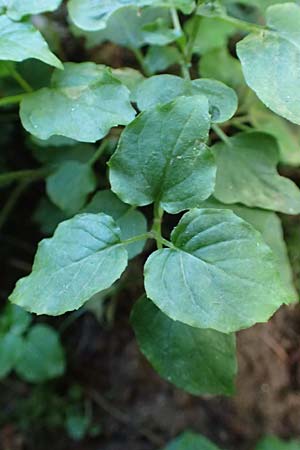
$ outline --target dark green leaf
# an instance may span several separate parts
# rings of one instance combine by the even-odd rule
[[[255,448],[255,450],[300,450],[300,441],[293,440],[289,441],[284,441],[279,439],[275,437],[265,437]]]
[[[185,432],[169,444],[162,450],[221,450],[207,439],[205,437],[195,433],[189,432]]]

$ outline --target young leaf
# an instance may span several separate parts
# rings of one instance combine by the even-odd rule
[[[84,212],[93,213],[97,213],[101,212],[113,217],[121,231],[121,239],[126,240],[135,236],[146,233],[147,229],[147,223],[144,215],[139,211],[120,201],[116,195],[109,190],[104,190],[96,193],[84,210]],[[145,243],[143,240],[127,245],[128,255],[130,259],[142,252]]]
[[[56,331],[47,325],[38,324],[32,327],[27,335],[24,339],[21,346],[19,356],[15,364],[15,369],[18,375],[25,380],[33,383],[45,381],[59,376],[63,374],[65,369],[65,360],[64,351],[59,339],[59,336]]]
[[[136,206],[143,206],[157,201],[166,212],[174,213],[197,206],[210,195],[214,187],[215,167],[213,158],[205,143],[207,139],[210,124],[207,99],[203,96],[195,96],[193,97],[181,97],[169,104],[155,107],[139,115],[122,133],[117,150],[109,162],[112,190],[126,203]]]
[[[263,240],[260,234],[251,226],[228,210],[196,209],[185,214],[171,234],[172,248],[158,250],[151,255],[145,266],[145,284],[147,295],[163,312],[173,319],[194,327],[209,328],[226,333],[249,327],[258,322],[266,321],[286,299],[286,294],[283,290],[279,274],[272,253]]]
[[[0,333],[0,379],[5,377],[12,371],[15,366],[15,364],[19,357],[22,350],[23,340],[19,334],[15,334],[12,330],[5,334]]]
[[[61,164],[55,172],[48,177],[46,183],[47,193],[53,203],[68,215],[76,214],[84,205],[87,199],[88,194],[95,190],[96,184],[96,178],[92,168],[89,164],[85,164],[77,161],[66,161]]]
[[[269,7],[266,14],[267,24],[270,30],[264,30],[260,33],[255,33],[251,34],[237,44],[237,52],[242,64],[243,70],[247,84],[253,89],[261,100],[272,110],[276,113],[295,123],[300,124],[300,66],[299,62],[300,58],[300,6],[294,3],[288,3]]]
[[[144,63],[145,63],[148,71],[152,74],[163,71],[172,65],[178,63],[181,57],[179,52],[177,48],[171,47],[151,46],[148,51],[144,59]]]
[[[275,437],[268,437],[264,438],[259,442],[255,448],[255,450],[299,450],[300,448],[300,441],[293,440],[289,441],[283,441]]]
[[[221,450],[217,447],[211,442],[203,436],[192,432],[185,432],[165,447],[163,450]]]
[[[109,70],[93,63],[89,62],[80,64],[72,63],[66,63],[64,71],[54,71],[51,87],[41,89],[25,96],[21,103],[20,115],[24,128],[31,133],[41,139],[47,139],[55,135],[59,135],[85,142],[94,142],[104,137],[113,126],[129,124],[135,115],[135,111],[130,104],[128,89],[112,76]]]
[[[59,315],[80,307],[96,293],[109,287],[120,277],[127,264],[127,251],[120,245],[120,231],[111,217],[101,214],[80,214],[69,220],[60,223],[52,239],[44,239],[39,245],[33,266],[32,273],[28,276],[19,280],[10,298],[12,302],[31,312],[38,314]]]
[[[205,95],[208,100],[213,122],[224,122],[230,119],[234,114],[237,108],[237,97],[234,91],[230,88],[222,83],[215,80],[203,79],[198,79],[191,82],[183,79],[174,75],[163,74],[165,75],[157,75],[147,79],[138,86],[136,94],[136,99],[139,109],[143,111],[157,105],[167,103],[175,99],[180,96],[184,96]]]
[[[3,5],[6,9],[6,13],[11,19],[16,20],[20,20],[23,16],[35,14],[39,14],[43,12],[52,11],[56,10],[61,4],[62,0],[0,0],[0,6]]]
[[[40,32],[29,22],[24,21],[22,22],[15,22],[5,15],[0,15],[0,60],[16,61],[19,62],[31,58],[35,58],[60,69],[64,67],[59,60],[50,50],[46,42]]]
[[[205,330],[191,327],[180,322],[174,321],[161,312],[148,298],[142,298],[135,304],[131,319],[138,342],[142,352],[160,375],[177,386],[195,395],[208,394],[218,394],[231,395],[234,391],[234,379],[237,369],[235,354],[235,340],[234,335],[228,335],[212,330]]]
[[[261,233],[265,242],[271,249],[278,264],[278,268],[285,290],[286,288],[288,303],[292,303],[297,301],[298,297],[294,284],[293,278],[293,274],[284,238],[281,221],[277,215],[273,212],[261,209],[251,208],[241,205],[226,205],[213,198],[210,198],[203,203],[202,207],[205,208],[231,209],[236,215],[252,225],[255,229]]]
[[[214,196],[223,203],[241,203],[251,207],[258,207],[278,211],[289,214],[296,214],[300,213],[300,191],[293,181],[279,175],[276,169],[279,159],[279,151],[276,140],[270,135],[258,132],[243,132],[231,138],[226,142],[217,143],[212,150],[215,156],[217,165],[217,175]]]

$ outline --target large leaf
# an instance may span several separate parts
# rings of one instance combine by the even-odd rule
[[[145,217],[141,212],[122,202],[114,193],[109,190],[104,190],[96,193],[84,210],[84,212],[95,213],[101,212],[113,217],[121,231],[121,239],[124,240],[146,233],[147,229],[147,223]],[[145,241],[139,241],[128,245],[127,249],[129,258],[132,258],[143,251]]]
[[[22,343],[20,353],[15,365],[15,369],[18,375],[29,382],[41,382],[63,375],[65,368],[65,360],[64,351],[59,339],[58,333],[53,329],[47,325],[38,324],[32,327]]]
[[[136,100],[139,108],[142,112],[156,105],[168,103],[180,96],[184,96],[205,95],[208,100],[212,117],[212,121],[217,122],[224,122],[232,117],[237,108],[237,97],[234,91],[230,88],[222,83],[215,80],[203,79],[198,79],[191,82],[183,79],[174,75],[163,74],[165,75],[157,75],[149,78],[144,81],[138,86],[136,94]]]
[[[10,18],[14,20],[20,20],[23,16],[31,14],[37,14],[48,11],[52,11],[56,10],[59,6],[63,0],[0,0],[0,6],[4,6],[6,9],[6,13]]]
[[[257,322],[267,321],[280,305],[287,300],[271,250],[267,247],[259,233],[251,226],[228,210],[204,209],[195,209],[185,214],[171,235],[172,243],[171,248],[158,250],[151,255],[145,266],[145,284],[147,295],[161,310],[171,318],[195,327],[213,329],[226,333],[249,327]]]
[[[0,60],[16,61],[19,62],[30,58],[34,58],[42,61],[48,64],[61,69],[63,66],[59,60],[50,50],[46,42],[40,32],[30,23],[25,21],[23,22],[15,22],[5,15],[0,15]]]
[[[134,307],[132,315],[132,322],[139,345],[142,351],[158,373],[163,377],[177,386],[195,395],[206,394],[218,394],[231,395],[234,391],[234,379],[237,369],[235,354],[235,339],[233,335],[228,335],[212,330],[205,330],[191,327],[180,322],[174,321],[161,312],[148,298],[141,298]]]
[[[298,300],[298,293],[296,292],[293,280],[293,274],[288,255],[287,248],[285,243],[281,221],[277,215],[273,212],[261,209],[251,208],[238,204],[226,205],[213,198],[210,198],[203,203],[203,207],[208,208],[230,209],[237,215],[253,226],[257,230],[261,233],[265,242],[271,249],[278,264],[278,268],[282,281],[287,292],[288,301],[291,303]]]
[[[99,30],[105,28],[108,20],[116,11],[127,6],[134,6],[138,7],[147,6],[158,6],[175,7],[187,14],[191,13],[195,5],[194,0],[100,0],[70,0],[68,6],[70,16],[72,21],[80,28],[87,30]]]
[[[241,61],[244,73],[247,83],[256,93],[261,100],[271,109],[278,114],[295,123],[300,124],[300,6],[294,3],[286,3],[288,4],[275,5],[268,8],[266,17],[269,30],[264,30],[259,33],[255,33],[248,36],[238,44],[237,49],[238,55]]]
[[[211,442],[203,436],[192,432],[185,432],[170,443],[162,450],[221,450],[217,447]]]
[[[293,440],[289,441],[284,441],[279,439],[275,437],[268,437],[264,438],[259,442],[255,448],[255,450],[300,450],[300,441]]]
[[[67,63],[64,71],[54,71],[51,87],[41,89],[28,95],[22,100],[20,112],[22,123],[26,130],[41,139],[47,139],[52,136],[59,135],[85,142],[95,142],[106,135],[112,127],[129,123],[135,117],[135,112],[129,101],[129,90],[112,76],[109,70],[93,63],[88,62],[79,64]]]
[[[46,186],[48,195],[54,204],[67,214],[71,215],[77,213],[84,205],[87,199],[88,194],[95,190],[96,184],[96,178],[92,168],[89,164],[85,164],[80,162],[70,160],[72,161],[66,161],[60,165],[56,171],[47,178]]]
[[[127,264],[127,252],[120,244],[120,231],[111,217],[101,214],[80,214],[69,220],[61,222],[52,238],[41,241],[35,259],[32,272],[29,276],[19,280],[10,298],[12,302],[21,306],[27,310],[39,314],[59,315],[67,311],[77,309],[98,292],[111,286],[121,275]]]
[[[251,207],[254,206],[282,212],[289,214],[296,214],[300,213],[300,191],[293,181],[279,175],[276,168],[279,161],[279,150],[276,140],[270,135],[258,132],[243,132],[231,138],[226,142],[217,143],[212,149],[216,159],[217,167],[217,174],[215,190],[214,194],[216,198],[224,203],[241,203]]]
[[[169,104],[155,107],[139,115],[122,133],[117,150],[109,162],[112,189],[125,203],[142,206],[156,202],[167,212],[174,213],[197,206],[210,195],[214,187],[215,167],[212,155],[205,144],[208,134],[210,124],[207,99],[203,96],[181,97]]]

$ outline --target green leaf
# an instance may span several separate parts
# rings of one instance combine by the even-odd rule
[[[73,21],[76,26],[85,30],[100,30],[106,27],[107,21],[121,9],[127,6],[141,7],[144,6],[153,6],[174,7],[179,9],[186,14],[190,14],[195,6],[194,0],[103,0],[100,2],[97,0],[70,0],[68,4],[68,8],[71,20]]]
[[[96,178],[92,168],[89,164],[84,164],[77,161],[66,161],[60,165],[56,171],[47,178],[46,183],[47,193],[53,203],[68,215],[71,215],[76,213],[83,207],[86,202],[88,195],[96,189]]]
[[[180,54],[177,48],[173,47],[169,47],[151,46],[148,51],[144,59],[145,64],[149,73],[153,74],[157,72],[161,72],[165,70],[172,65],[178,63],[181,58]]]
[[[96,193],[84,210],[84,212],[93,213],[97,213],[101,212],[113,217],[121,231],[121,239],[126,240],[135,236],[146,233],[147,229],[147,222],[144,216],[141,212],[134,209],[131,206],[121,202],[115,194],[109,190],[104,190]],[[144,247],[145,242],[143,240],[127,245],[128,255],[130,259],[142,252]]]
[[[53,234],[55,230],[59,223],[67,219],[66,213],[64,213],[57,207],[50,202],[46,197],[42,197],[42,198],[37,207],[34,213],[33,217],[33,221],[38,225],[40,230],[44,235],[49,236]]]
[[[19,358],[22,347],[23,341],[22,337],[18,334],[15,334],[12,330],[6,334],[0,334],[0,379],[6,377],[13,369],[18,358]]]
[[[135,92],[140,83],[144,80],[144,76],[137,70],[127,67],[124,68],[112,69],[112,73],[114,77],[118,79],[123,85],[127,87],[131,94],[130,99],[134,102],[134,98]]]
[[[0,6],[3,5],[6,9],[6,13],[11,19],[16,20],[20,20],[23,16],[27,15],[38,14],[43,12],[52,11],[56,10],[61,4],[62,0],[0,0]]]
[[[126,203],[136,206],[142,206],[157,202],[167,212],[174,213],[197,206],[210,195],[214,187],[215,167],[213,158],[205,143],[207,139],[210,124],[207,99],[203,96],[181,97],[169,104],[155,107],[140,114],[122,133],[117,150],[109,162],[110,170],[110,180],[113,191]]]
[[[224,122],[230,119],[237,109],[237,97],[234,91],[230,88],[222,83],[215,80],[203,79],[198,79],[191,82],[183,79],[174,75],[163,74],[165,75],[157,75],[149,78],[144,81],[137,87],[136,98],[139,109],[143,111],[160,104],[164,104],[170,102],[180,96],[184,96],[205,95],[208,100],[212,117],[212,121],[217,122]]]
[[[147,295],[163,312],[173,319],[194,327],[209,328],[226,333],[249,327],[258,322],[265,322],[287,298],[283,288],[271,250],[267,247],[259,233],[251,226],[228,210],[204,209],[195,209],[185,214],[171,234],[172,247],[154,252],[145,264],[145,284]]]
[[[185,432],[165,447],[163,450],[221,450],[203,436],[192,432]]]
[[[4,334],[8,332],[11,332],[16,335],[21,335],[26,331],[29,326],[31,322],[31,318],[30,314],[25,311],[21,308],[17,306],[8,303],[5,308],[0,318],[0,333]]]
[[[212,149],[216,159],[217,167],[217,175],[214,196],[223,203],[241,203],[247,206],[256,207],[278,211],[289,214],[296,214],[300,213],[300,191],[293,181],[279,175],[276,169],[279,159],[279,151],[276,140],[270,135],[254,131],[250,132],[240,133],[229,139],[226,143],[222,142],[216,144]]]
[[[209,208],[230,209],[238,216],[252,225],[255,229],[261,233],[265,242],[273,252],[273,254],[278,264],[278,268],[282,281],[287,293],[288,303],[296,302],[298,298],[298,294],[295,289],[293,278],[293,274],[284,238],[281,221],[277,215],[273,212],[255,208],[250,208],[240,205],[226,205],[213,198],[210,198],[204,202],[202,207]]]
[[[180,38],[183,35],[176,30],[172,28],[169,28],[169,21],[159,17],[154,22],[147,24],[143,27],[144,36],[146,42],[152,45],[158,45],[163,46],[173,42]]]
[[[112,127],[129,123],[135,117],[135,112],[130,103],[128,89],[124,86],[106,69],[93,63],[88,62],[79,64],[73,63],[66,63],[64,71],[55,71],[52,78],[52,84],[50,88],[44,88],[25,96],[21,103],[20,115],[24,128],[31,133],[41,139],[47,139],[53,136],[58,135],[85,142],[94,142],[104,137]]]
[[[255,448],[255,450],[300,450],[300,441],[293,440],[289,441],[284,441],[279,439],[275,437],[266,437],[261,440]]]
[[[262,131],[270,134],[276,138],[280,151],[280,162],[287,164],[297,166],[300,164],[300,136],[298,127],[273,113],[269,110],[261,103],[257,102],[249,110],[252,125],[259,131]]]
[[[289,3],[272,6],[268,8],[266,18],[269,30],[264,30],[260,33],[251,34],[237,44],[237,52],[242,64],[243,70],[247,84],[253,89],[266,106],[278,114],[295,123],[300,124],[300,44],[300,6],[294,3]]]
[[[151,301],[144,297],[135,304],[132,315],[131,320],[141,350],[157,372],[164,378],[190,393],[195,395],[208,394],[217,394],[230,395],[234,393],[234,379],[237,370],[235,341],[234,335],[228,335],[212,330],[203,330],[191,327],[169,318],[158,309]]]
[[[69,220],[62,222],[56,230],[53,238],[41,241],[34,261],[32,273],[28,276],[19,280],[10,298],[11,301],[27,310],[38,314],[59,315],[80,307],[96,293],[109,287],[120,277],[127,264],[127,252],[120,244],[120,231],[111,217],[101,214],[80,214]]]
[[[15,367],[17,374],[25,380],[33,383],[42,382],[63,375],[65,368],[65,360],[64,351],[59,339],[58,333],[52,328],[46,325],[39,324],[32,327],[23,342],[19,357],[16,362]]]
[[[31,58],[37,59],[60,69],[64,67],[59,60],[50,50],[46,42],[40,32],[29,22],[24,21],[22,22],[15,22],[5,15],[0,15],[0,60],[6,60],[19,62]]]

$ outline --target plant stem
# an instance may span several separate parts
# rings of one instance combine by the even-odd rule
[[[26,181],[20,181],[15,188],[11,193],[7,201],[1,210],[0,215],[0,230],[2,229],[9,216],[15,205],[24,191],[27,187],[29,183]]]
[[[231,145],[228,137],[223,131],[217,124],[213,124],[212,127],[212,128],[217,135],[222,141],[228,145]]]
[[[158,202],[154,204],[154,219],[152,229],[155,235],[161,238],[162,238],[161,229],[163,214],[164,212],[162,208],[160,207],[159,202]],[[156,239],[156,237],[155,238],[157,242],[157,248],[160,249],[162,248],[162,243],[160,239]]]
[[[128,245],[133,243],[138,242],[142,240],[153,239],[155,239],[151,233],[152,232],[148,232],[148,233],[141,234],[128,239],[122,241],[121,244],[122,245]]]
[[[182,29],[179,18],[177,11],[175,7],[172,7],[170,10],[172,20],[174,28],[174,29],[178,35],[179,36],[183,35],[182,34]]]
[[[185,45],[184,45],[179,41],[178,43],[177,41],[177,46],[181,54],[181,59],[180,64],[183,78],[189,80],[191,79],[189,70],[190,68],[190,59],[187,58],[187,55]],[[182,29],[177,11],[175,7],[171,7],[173,8],[170,8],[170,12],[173,24],[174,29],[179,38],[180,39],[184,34]]]
[[[10,172],[5,173],[1,175],[0,176],[0,186],[7,184],[14,181],[20,180],[24,180],[28,179],[29,182],[32,182],[42,178],[44,178],[51,173],[51,169],[49,168],[40,168],[42,169],[25,170]]]
[[[186,49],[186,54],[187,60],[190,64],[192,58],[194,45],[196,40],[200,23],[200,16],[195,16],[193,25],[189,39]]]
[[[260,32],[266,30],[266,27],[256,24],[244,21],[234,17],[225,15],[221,15],[219,16],[215,16],[215,17],[220,19],[235,26],[240,29],[249,32]]]
[[[96,150],[94,154],[88,162],[88,163],[90,166],[94,165],[97,160],[102,156],[106,149],[109,141],[105,140],[103,141],[102,141],[100,145],[97,150]]]
[[[139,48],[136,48],[132,47],[131,50],[134,54],[142,69],[142,70],[147,77],[151,76],[151,74],[148,69],[146,64],[145,63],[143,54]]]
[[[33,89],[29,84],[21,75],[18,71],[13,68],[9,68],[11,75],[20,86],[25,92],[29,93],[33,92]]]
[[[20,94],[13,96],[9,96],[2,98],[0,98],[0,106],[5,106],[20,103],[23,98],[24,98],[26,94]]]

